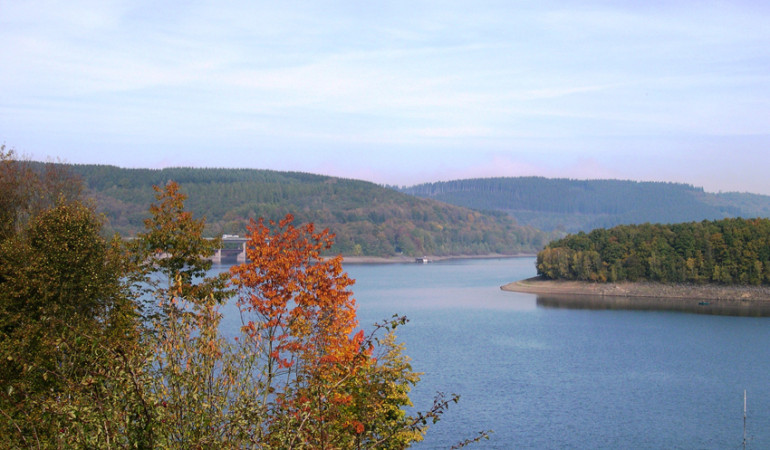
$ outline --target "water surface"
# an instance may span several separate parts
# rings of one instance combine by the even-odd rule
[[[766,381],[770,368],[770,330],[767,318],[718,316],[669,311],[602,309],[570,309],[539,304],[536,295],[501,291],[498,286],[535,275],[533,258],[446,261],[429,264],[348,265],[344,267],[357,282],[353,287],[362,327],[397,313],[407,315],[411,322],[398,330],[399,338],[405,342],[415,370],[425,374],[412,396],[417,408],[428,409],[436,391],[461,394],[461,402],[451,408],[417,448],[447,448],[480,430],[493,429],[492,438],[476,448],[740,448],[743,430],[743,390],[748,392],[750,448],[770,448],[770,387]]]

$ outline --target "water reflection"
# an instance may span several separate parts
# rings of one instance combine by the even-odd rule
[[[537,295],[536,303],[538,307],[603,310],[629,310],[674,311],[699,314],[753,317],[770,317],[770,302],[729,301],[719,300],[711,300],[705,301],[697,299],[628,297],[555,294]]]

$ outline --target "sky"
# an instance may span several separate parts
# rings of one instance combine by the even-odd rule
[[[535,175],[584,179],[603,178],[682,182],[717,191],[770,192],[770,2],[689,0],[483,1],[290,1],[0,0],[0,142],[31,159],[137,167],[238,167],[311,172],[397,185],[476,177]]]

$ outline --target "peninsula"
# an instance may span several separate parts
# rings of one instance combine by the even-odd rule
[[[668,225],[652,224],[619,226],[609,229],[596,229],[588,233],[578,233],[550,243],[536,256],[537,277],[510,283],[500,288],[504,290],[537,294],[541,297],[562,297],[561,304],[608,303],[620,302],[648,307],[679,305],[694,305],[703,306],[717,304],[732,307],[759,307],[770,310],[770,219],[724,219],[717,221],[707,221]],[[637,300],[618,300],[632,298]]]

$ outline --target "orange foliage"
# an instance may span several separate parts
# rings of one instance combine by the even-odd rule
[[[268,339],[269,355],[274,358],[281,368],[290,367],[299,360],[321,366],[348,363],[359,354],[363,331],[354,336],[350,336],[357,325],[355,302],[347,288],[355,282],[342,272],[340,256],[321,260],[319,252],[332,246],[333,236],[326,229],[316,234],[312,223],[297,227],[292,226],[293,217],[289,215],[277,224],[271,221],[270,226],[279,228],[273,234],[263,220],[253,221],[249,228],[246,253],[249,262],[232,268],[233,283],[240,289],[239,307],[244,311],[256,314],[262,320],[248,322],[243,331],[253,337]]]
[[[275,394],[274,406],[282,411],[282,416],[296,418],[300,426],[315,427],[314,436],[323,436],[319,429],[332,426],[352,400],[350,395],[340,391],[342,384],[361,369],[373,363],[369,348],[362,348],[364,332],[353,333],[357,326],[355,301],[348,289],[354,282],[342,269],[340,256],[322,260],[320,252],[331,247],[334,236],[326,230],[316,232],[312,223],[295,228],[291,214],[279,222],[252,221],[247,236],[248,241],[246,251],[248,262],[231,269],[232,283],[239,288],[239,306],[244,315],[257,320],[248,320],[241,329],[260,349],[266,360],[265,382]]]

